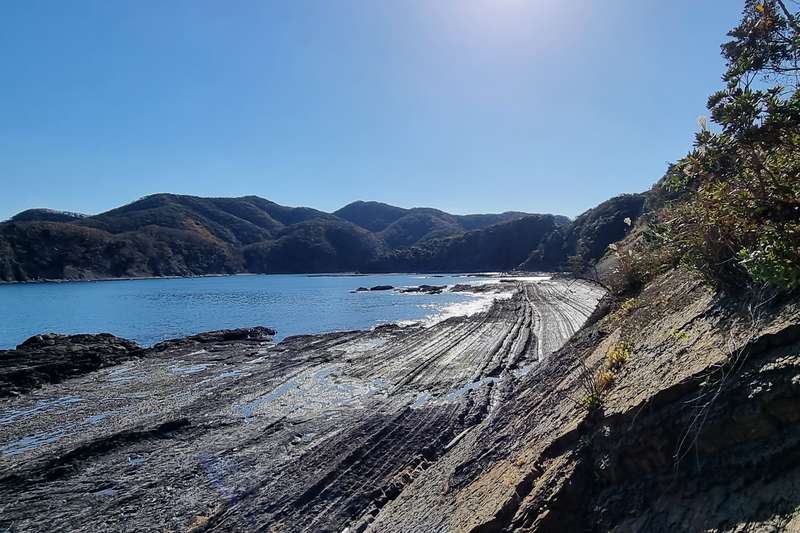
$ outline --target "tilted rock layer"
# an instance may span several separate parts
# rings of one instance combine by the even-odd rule
[[[44,528],[114,530],[183,530],[201,526],[210,530],[247,531],[268,527],[277,530],[336,531],[358,524],[366,527],[378,511],[455,446],[459,439],[498,408],[517,378],[566,341],[591,313],[604,290],[591,283],[556,280],[537,283],[495,284],[495,289],[515,296],[499,300],[489,311],[465,318],[451,319],[430,327],[379,327],[374,330],[291,337],[278,344],[271,343],[268,330],[206,334],[160,344],[127,362],[40,388],[22,397],[0,401],[0,496],[5,503],[0,525],[18,531],[36,531]]]
[[[466,434],[454,448],[385,507],[372,525],[374,531],[626,531],[659,532],[690,531],[797,531],[800,490],[797,419],[800,412],[800,314],[797,302],[771,303],[752,313],[715,296],[699,282],[675,272],[651,284],[637,299],[583,329],[563,348],[529,373],[502,401],[502,406]],[[622,341],[631,347],[629,357],[602,398],[600,409],[589,412],[582,403],[587,393],[581,377],[597,368]]]
[[[615,303],[592,283],[568,280],[517,282],[513,297],[498,300],[488,312],[424,327],[383,326],[371,331],[292,337],[274,345],[268,329],[208,334],[155,346],[124,362],[43,386],[19,397],[0,400],[0,497],[4,503],[0,526],[14,531],[69,530],[479,532],[504,531],[572,532],[595,531],[797,531],[799,526],[800,305],[789,297],[747,306],[717,295],[689,275],[673,272],[654,281],[636,299]],[[601,388],[586,388],[611,367]]]

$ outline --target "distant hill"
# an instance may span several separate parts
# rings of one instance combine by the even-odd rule
[[[60,211],[43,208],[33,208],[21,212],[15,215],[11,220],[19,222],[36,221],[67,222],[82,218],[87,216],[82,214],[64,211]]]
[[[562,219],[553,215],[530,215],[463,233],[452,237],[433,239],[411,247],[405,247],[393,250],[383,257],[378,270],[461,272],[468,271],[502,271],[515,269],[530,256],[533,250],[540,250],[552,235],[559,235],[564,227]],[[531,270],[546,270],[560,268],[562,257],[555,255],[543,255],[541,260],[535,265],[531,265]]]
[[[546,242],[539,248],[532,250],[531,254],[519,267],[524,270],[535,270],[557,258],[559,263],[565,267],[574,260],[583,265],[593,264],[608,251],[608,245],[622,239],[631,225],[641,216],[648,194],[626,194],[612,198],[581,214],[570,224],[563,226],[562,231],[549,235]],[[630,225],[624,221],[630,219]]]
[[[379,233],[390,247],[410,246],[427,240],[458,235],[470,230],[481,229],[492,225],[525,217],[528,213],[516,212],[508,212],[497,214],[454,215],[432,208],[417,208],[405,209],[378,202],[356,201],[336,211],[334,215],[375,233]]]
[[[169,194],[155,194],[126,205],[98,215],[82,219],[76,223],[80,225],[99,229],[115,234],[141,230],[154,226],[192,231],[234,245],[244,245],[274,238],[288,226],[314,219],[337,220],[334,216],[314,209],[286,207],[255,196],[236,198],[206,198]]]
[[[384,203],[369,201],[356,201],[334,212],[335,215],[372,232],[380,232],[405,215],[410,210],[389,205]]]
[[[256,196],[236,198],[208,198],[170,194],[155,194],[101,214],[88,216],[41,209],[26,210],[0,225],[0,281],[19,281],[46,279],[96,279],[122,277],[175,276],[240,273],[302,273],[339,272],[508,270],[522,265],[530,269],[549,269],[563,267],[576,231],[582,235],[592,228],[596,215],[582,215],[574,225],[566,217],[509,212],[498,214],[454,215],[432,208],[405,209],[377,202],[354,202],[331,214],[305,207],[286,207]],[[604,216],[614,225],[614,212]]]

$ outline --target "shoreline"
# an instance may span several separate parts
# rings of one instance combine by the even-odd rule
[[[489,309],[476,315],[445,320],[428,328],[378,327],[371,330],[292,336],[274,344],[267,329],[212,333],[165,342],[85,373],[74,374],[14,397],[0,398],[0,418],[6,420],[0,446],[0,494],[6,498],[5,518],[26,530],[53,529],[91,529],[101,523],[107,528],[187,530],[201,513],[212,528],[228,531],[254,530],[268,524],[278,529],[336,531],[369,525],[387,501],[383,493],[404,491],[421,470],[436,463],[467,431],[494,416],[526,374],[522,370],[537,366],[583,325],[605,292],[590,283],[549,280],[538,283],[518,282],[512,298],[495,300]],[[54,457],[61,457],[57,476],[48,476]],[[125,506],[113,505],[115,499],[125,499]],[[138,512],[125,512],[132,504]]]
[[[465,317],[488,310],[496,300],[510,297],[515,290],[508,284],[500,284],[500,277],[472,282],[466,281],[456,284],[442,285],[444,293],[467,296],[469,300],[443,304],[425,316],[414,318],[399,318],[391,319],[375,318],[371,325],[348,328],[313,330],[291,333],[284,337],[279,328],[275,335],[279,337],[281,343],[286,337],[295,336],[319,335],[357,331],[371,331],[377,328],[390,326],[405,327],[414,326],[429,327],[451,318]],[[61,335],[93,335],[108,334],[137,343],[143,349],[149,349],[162,342],[173,341],[215,330],[210,328],[187,331],[184,335],[170,336],[144,341],[134,335],[115,332],[113,327],[93,329],[69,329],[65,330],[51,329],[32,332],[27,336],[4,345],[0,343],[0,350],[13,350],[32,338],[39,336],[52,334]],[[220,328],[237,329],[252,327],[241,323],[239,324],[220,324]],[[405,286],[398,286],[389,291],[395,294],[405,294],[402,290]],[[428,293],[407,293],[409,298]],[[277,324],[264,322],[261,324],[271,327]],[[519,278],[520,282],[527,281],[533,278]],[[480,277],[481,275],[470,275],[470,277]],[[459,311],[453,312],[453,306]],[[408,287],[419,287],[418,284]]]
[[[12,281],[0,280],[0,286],[51,284],[88,283],[124,281],[142,281],[187,279],[220,278],[252,276],[291,276],[314,277],[355,277],[405,275],[425,275],[435,277],[453,276],[474,277],[486,276],[499,277],[520,277],[542,275],[560,275],[566,273],[562,272],[545,273],[541,272],[525,272],[521,271],[503,272],[494,271],[490,272],[449,272],[437,271],[435,272],[376,272],[372,273],[358,272],[301,273],[254,273],[250,272],[205,274],[178,276],[144,276],[87,278],[75,279],[53,278],[22,281]]]

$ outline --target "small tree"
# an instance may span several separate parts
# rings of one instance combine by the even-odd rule
[[[710,279],[723,285],[746,286],[763,283],[791,289],[800,287],[800,91],[800,34],[797,15],[780,0],[746,0],[742,22],[728,34],[733,39],[721,47],[728,66],[723,78],[727,86],[709,98],[708,105],[713,121],[719,125],[718,133],[702,126],[696,137],[693,151],[669,169],[666,187],[681,193],[677,201],[660,213],[660,229],[673,256],[698,269]]]

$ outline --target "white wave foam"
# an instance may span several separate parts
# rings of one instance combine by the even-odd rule
[[[494,302],[496,300],[512,298],[514,291],[508,292],[475,295],[471,295],[473,299],[461,302],[452,303],[442,308],[437,309],[436,313],[430,315],[421,321],[424,326],[428,327],[447,319],[455,317],[468,317],[488,310]]]
[[[532,283],[551,280],[553,276],[507,276],[507,277],[485,280],[468,281],[463,283],[465,285],[474,285],[495,284],[506,283],[501,280],[510,280],[522,282],[532,282]]]

